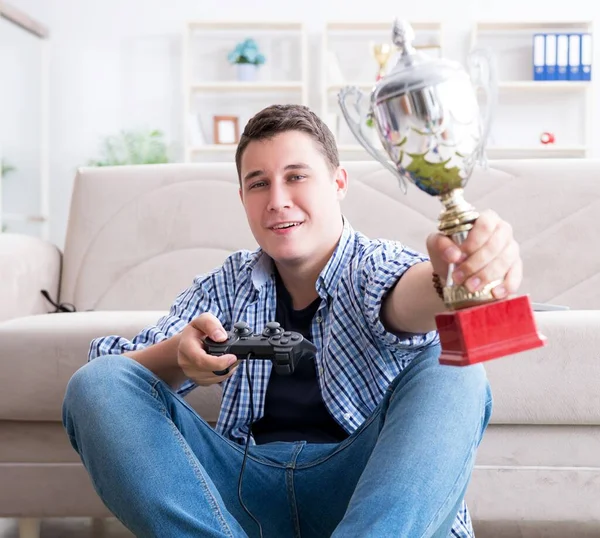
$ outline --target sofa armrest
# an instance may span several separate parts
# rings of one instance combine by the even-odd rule
[[[147,311],[99,311],[91,312],[59,313],[24,317],[0,322],[0,420],[61,421],[61,409],[66,387],[72,375],[86,363],[91,340],[100,336],[117,335],[130,339],[146,326],[152,325],[167,312]],[[209,422],[216,421],[220,405],[221,390],[219,385],[192,391],[185,399]]]
[[[17,234],[0,234],[0,304],[0,321],[25,316],[46,313],[53,308],[39,292],[45,288],[53,298],[57,298],[59,287],[62,255],[57,247],[48,242],[35,237]]]
[[[600,391],[597,386],[600,375],[600,310],[569,310],[559,311],[535,312],[539,332],[547,338],[547,344],[543,347],[484,363],[494,396],[494,410],[490,421],[497,424],[582,425],[600,425]]]

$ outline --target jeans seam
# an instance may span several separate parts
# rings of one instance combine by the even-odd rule
[[[303,443],[299,443],[297,447],[293,452],[291,461],[286,466],[285,477],[286,475],[286,488],[288,495],[288,499],[290,506],[290,510],[293,523],[294,533],[295,538],[301,538],[301,532],[294,485],[294,472],[296,469],[296,464],[297,458],[304,445]]]
[[[434,522],[439,515],[447,504],[452,495],[457,489],[457,485],[460,478],[463,474],[462,470],[458,475],[447,497],[442,505],[434,515],[431,520],[429,524],[420,538],[424,538],[425,536],[429,536],[429,532]],[[462,463],[461,468],[464,472],[465,464],[472,458],[473,458],[476,451],[477,443],[477,433],[481,427],[480,423],[480,428],[476,430],[473,436],[471,444],[471,449],[468,455]],[[485,403],[482,410],[480,407],[481,416],[484,417],[485,407]],[[485,401],[485,398],[481,398],[482,402]]]
[[[196,463],[187,443],[176,426],[173,421],[169,419],[169,423],[174,433],[176,438],[184,453],[209,501],[213,512],[221,526],[221,530],[227,534],[230,538],[234,538],[231,529],[227,523],[220,508],[219,503],[210,490],[207,483],[201,467]],[[166,417],[167,415],[167,410],[159,396],[156,386],[160,383],[160,379],[151,385],[151,391],[152,395],[161,405],[161,410]]]
[[[363,434],[376,418],[381,415],[381,409],[378,408],[360,427],[360,431],[356,432],[346,439],[340,442],[336,448],[329,454],[317,460],[304,464],[297,465],[295,468],[299,470],[302,469],[308,469],[314,466],[322,464],[354,444]]]

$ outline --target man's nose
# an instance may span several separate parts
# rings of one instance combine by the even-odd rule
[[[289,190],[283,185],[273,182],[270,189],[269,193],[270,195],[269,200],[268,209],[274,211],[279,210],[283,208],[291,207],[291,202]]]

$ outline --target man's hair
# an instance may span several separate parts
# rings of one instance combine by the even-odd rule
[[[238,176],[241,183],[241,162],[244,151],[251,141],[266,140],[286,131],[299,131],[307,133],[316,141],[331,170],[334,171],[339,165],[339,156],[336,141],[330,129],[317,115],[304,105],[287,104],[283,105],[273,105],[263,109],[249,120],[240,138],[235,157]]]

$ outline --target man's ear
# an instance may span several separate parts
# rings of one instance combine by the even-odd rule
[[[338,200],[344,199],[346,195],[348,186],[348,178],[347,171],[339,165],[335,173],[334,179],[336,186],[336,191]]]
[[[238,189],[240,199],[243,205],[244,200],[243,199],[243,195],[241,187],[239,187],[239,191]]]

